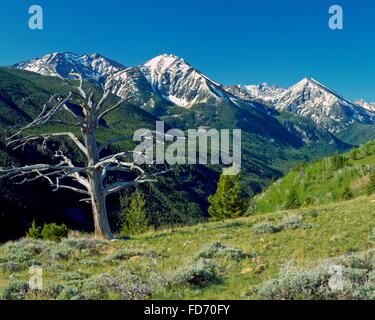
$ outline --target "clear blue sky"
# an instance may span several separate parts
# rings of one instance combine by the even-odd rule
[[[298,1],[286,0],[261,1],[245,0],[217,1],[193,0],[130,1],[124,0],[67,0],[61,1],[53,0],[2,0],[0,4],[0,65],[7,65],[58,51],[68,51],[90,54],[96,52],[130,66],[138,65],[154,56],[164,53],[173,53],[183,58],[196,68],[222,84],[252,84],[266,82],[284,87],[288,87],[305,77],[313,77],[351,99],[363,98],[375,102],[375,0],[303,0]],[[328,28],[328,7],[335,4],[342,5],[344,12],[344,30],[333,31]],[[28,25],[28,8],[35,3],[44,8],[44,30],[29,30]]]

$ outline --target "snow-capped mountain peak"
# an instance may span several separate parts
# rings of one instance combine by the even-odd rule
[[[227,92],[223,88],[220,84],[212,80],[199,71],[194,68],[182,58],[172,54],[162,54],[142,64],[139,68],[151,86],[154,92],[160,93],[164,98],[177,105],[185,107],[190,107],[194,104],[199,103],[207,103],[217,99],[223,99],[233,103],[235,99]]]
[[[64,78],[70,78],[69,74],[72,69],[75,71],[80,73],[84,79],[91,79],[97,81],[101,81],[110,75],[125,67],[122,64],[104,57],[99,54],[95,53],[90,56],[86,54],[79,55],[71,52],[57,52],[52,54],[48,54],[41,58],[35,58],[31,60],[22,62],[12,66],[12,67],[38,73],[43,75],[54,76],[60,76]]]
[[[367,110],[371,111],[375,111],[375,103],[371,103],[366,101],[362,99],[360,99],[355,102],[355,103],[361,107]]]
[[[257,85],[236,85],[228,87],[224,87],[196,69],[183,59],[173,54],[162,54],[153,58],[138,66],[126,68],[122,64],[104,57],[97,53],[90,55],[84,54],[80,55],[69,52],[57,52],[46,56],[19,63],[13,67],[35,72],[44,75],[58,76],[68,78],[71,70],[81,73],[84,79],[89,79],[99,82],[103,82],[107,85],[111,84],[112,93],[122,97],[137,96],[140,106],[154,106],[156,102],[155,97],[159,96],[172,103],[181,107],[190,108],[198,104],[216,108],[222,102],[229,103],[238,107],[245,103],[254,107],[254,101],[280,111],[291,112],[311,119],[331,132],[338,132],[354,122],[369,123],[375,123],[375,105],[361,100],[354,103],[313,78],[304,78],[296,84],[287,89],[281,88],[264,82]],[[273,110],[269,108],[262,108],[269,113]]]
[[[302,116],[311,118],[315,123],[322,125],[331,132],[339,132],[355,121],[363,123],[372,123],[375,118],[375,114],[364,109],[347,99],[341,95],[312,78],[305,78],[283,92],[277,99],[276,110],[292,112]]]

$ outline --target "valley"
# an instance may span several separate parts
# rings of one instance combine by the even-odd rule
[[[132,135],[138,128],[155,129],[156,120],[165,120],[166,129],[177,128],[187,133],[189,129],[242,129],[242,179],[246,193],[249,198],[262,192],[273,178],[280,178],[296,163],[350,150],[352,146],[375,139],[374,116],[371,110],[365,109],[339,95],[312,79],[305,79],[288,90],[269,85],[237,86],[225,87],[206,76],[177,56],[164,54],[154,58],[137,67],[126,67],[122,64],[97,54],[90,55],[78,55],[68,52],[56,53],[0,69],[0,127],[6,128],[12,125],[26,123],[36,115],[41,105],[54,93],[68,92],[72,85],[69,74],[72,69],[82,73],[86,86],[111,86],[112,94],[110,102],[133,95],[133,99],[118,110],[102,119],[100,123],[98,139],[104,141],[116,136]],[[152,224],[156,227],[178,224],[191,224],[207,219],[208,196],[214,193],[221,170],[221,165],[178,165],[172,174],[159,178],[159,182],[139,187],[146,195],[152,215]],[[18,226],[14,235],[6,235],[5,239],[21,236],[34,217],[42,221],[65,221],[72,227],[91,230],[88,206],[76,202],[76,197],[66,192],[69,200],[60,206],[53,215],[46,213],[50,210],[46,203],[36,213],[31,202],[25,205],[25,192],[29,193],[31,189],[42,190],[54,198],[59,197],[40,184],[19,187],[15,185],[10,195],[2,198],[4,213],[2,219]],[[129,196],[135,189],[131,189],[111,198],[109,219],[115,230],[121,222],[121,208],[129,203]],[[22,152],[12,152],[6,144],[2,135],[2,163],[25,162],[25,154],[30,156],[37,144]],[[76,161],[82,161],[74,145],[63,144]],[[134,143],[127,141],[114,144],[114,149],[133,148]],[[34,157],[35,162],[49,155],[38,152]],[[12,208],[19,213],[4,212]],[[63,129],[55,126],[56,131]]]

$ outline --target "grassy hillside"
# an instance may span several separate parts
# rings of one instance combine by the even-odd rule
[[[314,204],[320,204],[343,200],[344,187],[348,186],[352,192],[354,198],[366,194],[366,187],[368,183],[370,174],[375,173],[375,142],[370,142],[355,150],[357,155],[353,158],[352,151],[342,155],[343,163],[338,167],[334,165],[334,157],[329,157],[318,160],[314,162],[295,165],[288,174],[274,183],[263,193],[255,197],[256,212],[261,213],[270,212],[284,208],[289,192],[293,186],[297,191],[300,203],[303,205],[307,197],[311,197]]]
[[[146,233],[124,241],[110,242],[79,238],[67,239],[58,244],[49,242],[26,240],[6,244],[0,247],[0,285],[3,298],[44,299],[217,299],[300,298],[354,298],[364,298],[369,292],[366,288],[374,287],[374,279],[370,274],[374,265],[374,243],[369,237],[375,224],[375,197],[361,197],[357,199],[291,211],[283,211],[222,222],[204,223],[194,226]],[[328,273],[306,271],[328,262],[344,266],[344,279],[353,286],[360,286],[357,290],[334,292],[328,288]],[[39,264],[43,267],[44,291],[22,291],[29,278],[28,266]],[[360,252],[371,250],[361,256]]]

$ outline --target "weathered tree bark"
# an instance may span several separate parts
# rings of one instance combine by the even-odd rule
[[[105,200],[106,198],[103,192],[103,188],[101,184],[100,177],[97,171],[92,172],[94,173],[89,173],[90,190],[93,216],[95,229],[96,238],[100,238],[112,240],[114,237],[111,231],[108,219]]]
[[[106,207],[106,197],[104,193],[102,178],[102,167],[91,169],[88,173],[89,186],[88,190],[91,200],[93,217],[96,237],[111,240],[114,238],[110,228]],[[81,132],[84,138],[86,150],[87,150],[88,167],[95,167],[100,159],[96,136],[97,118],[96,112],[94,108],[89,108],[86,112],[86,119],[87,126],[81,129]]]
[[[109,94],[109,88],[105,89],[100,101],[96,104],[93,89],[88,97],[83,88],[83,81],[81,75],[73,72],[70,74],[80,79],[80,85],[76,87],[80,95],[70,92],[66,95],[53,95],[49,101],[45,104],[39,116],[30,123],[9,137],[8,145],[16,144],[15,148],[24,147],[27,143],[40,139],[44,140],[42,146],[46,146],[47,140],[54,137],[67,137],[72,140],[87,159],[87,167],[76,167],[71,160],[59,150],[55,153],[55,157],[61,160],[58,165],[42,164],[20,167],[0,168],[0,179],[5,177],[16,178],[21,177],[25,178],[19,184],[43,178],[47,180],[55,189],[64,188],[89,196],[83,200],[91,203],[96,237],[110,240],[114,238],[109,224],[106,207],[106,197],[110,194],[117,192],[131,185],[152,181],[150,178],[164,173],[168,170],[147,175],[144,170],[129,160],[129,152],[122,152],[100,159],[100,154],[103,149],[115,142],[128,139],[132,137],[119,137],[111,139],[99,146],[97,142],[96,132],[99,120],[108,113],[116,109],[128,99],[123,99],[113,106],[102,112],[100,111]],[[73,127],[80,127],[83,143],[71,132],[37,134],[16,138],[26,130],[31,129],[47,123],[53,123]],[[104,184],[107,173],[115,171],[134,171],[138,172],[137,178],[129,181],[121,181],[105,186]],[[71,110],[67,104],[73,97],[79,101],[84,115],[84,120]],[[60,110],[64,111],[75,120],[72,123],[53,118]],[[70,178],[82,186],[82,189],[74,186],[61,184],[61,180]]]

